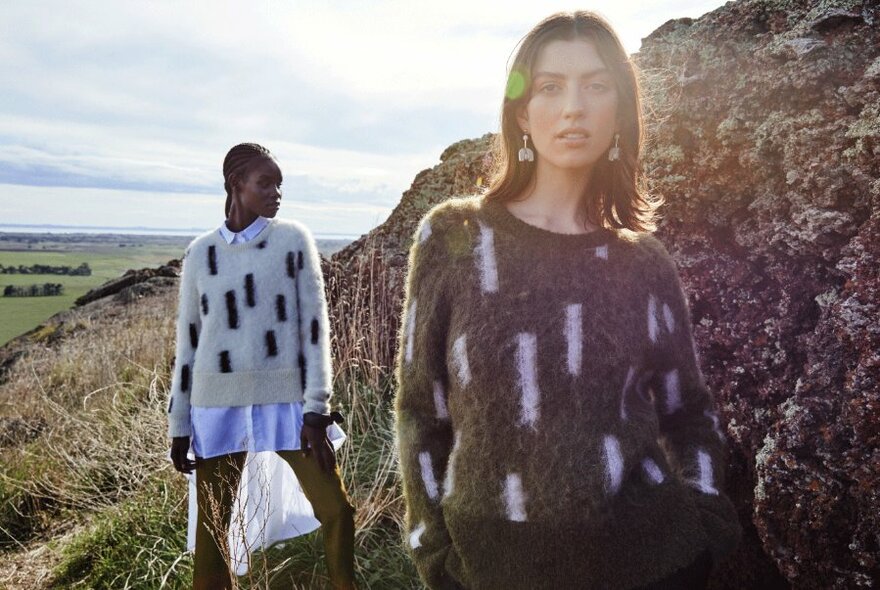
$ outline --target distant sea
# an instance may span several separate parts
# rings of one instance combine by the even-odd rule
[[[168,228],[135,227],[81,226],[0,224],[0,233],[46,233],[69,234],[107,234],[185,236],[195,236],[204,232],[208,228],[186,228],[182,229]],[[360,235],[337,233],[314,233],[315,239],[325,239],[329,240],[336,239],[355,240],[361,237]]]

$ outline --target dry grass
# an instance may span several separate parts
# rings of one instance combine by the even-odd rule
[[[36,346],[15,363],[0,389],[0,418],[44,426],[17,440],[5,440],[0,455],[0,548],[5,562],[38,559],[45,567],[4,569],[0,574],[0,588],[184,588],[191,583],[192,556],[184,551],[187,519],[186,481],[167,461],[166,414],[176,306],[176,289],[171,288],[126,307],[105,306],[99,313],[81,309],[73,320],[83,327],[51,347]],[[346,277],[359,287],[339,289],[336,277],[329,278],[328,287],[334,330],[335,401],[347,417],[343,427],[349,437],[337,455],[347,488],[356,506],[356,573],[363,588],[418,588],[417,575],[404,553],[400,530],[403,512],[393,437],[391,402],[393,386],[388,365],[375,359],[392,359],[395,343],[386,336],[395,332],[398,301],[373,285],[385,285],[384,267],[376,256],[365,256],[360,267]],[[326,584],[320,533],[301,536],[258,557],[252,576],[240,579],[241,587],[267,588],[279,583],[311,588]]]

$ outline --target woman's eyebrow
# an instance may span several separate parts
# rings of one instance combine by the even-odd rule
[[[553,79],[557,79],[566,78],[565,74],[547,71],[539,71],[534,74],[534,79],[545,77]],[[602,74],[610,73],[607,67],[601,67],[581,73],[581,78],[590,78]]]

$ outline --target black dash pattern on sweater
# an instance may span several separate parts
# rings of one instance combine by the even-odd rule
[[[228,324],[230,329],[237,329],[239,326],[239,321],[235,291],[231,290],[226,292],[225,296],[228,315]]]
[[[228,373],[232,372],[232,369],[230,357],[230,353],[228,350],[224,350],[219,353],[220,367],[220,371],[223,373]]]
[[[181,367],[181,391],[189,391],[190,385],[190,368],[189,364],[183,364]]]
[[[197,348],[198,344],[198,334],[196,325],[193,323],[189,323],[189,329],[190,343],[193,349]]]
[[[274,330],[268,330],[265,336],[265,340],[267,356],[272,357],[277,356],[278,351],[277,346],[276,338]]]
[[[295,279],[296,275],[294,256],[293,252],[288,252],[286,256],[286,265],[287,275],[291,278]]]
[[[319,323],[317,318],[313,318],[311,324],[311,344],[315,345],[318,343],[319,329]]]
[[[212,245],[208,249],[208,259],[209,271],[211,275],[218,275],[217,261],[216,250],[216,246]]]
[[[284,295],[280,294],[276,296],[276,312],[277,318],[279,322],[284,322],[287,320],[286,299]]]
[[[209,311],[208,298],[206,293],[201,294],[201,307],[203,315],[207,316]]]
[[[246,303],[248,307],[255,307],[256,303],[254,277],[253,273],[248,273],[245,277],[245,281]]]

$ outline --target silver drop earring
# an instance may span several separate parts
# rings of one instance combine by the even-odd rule
[[[524,147],[519,150],[518,155],[518,160],[521,162],[530,161],[528,162],[534,161],[534,154],[533,150],[528,147],[528,135],[526,132],[523,136]]]
[[[615,133],[615,143],[613,147],[609,149],[608,156],[609,161],[616,161],[620,159],[620,149],[618,144],[619,140],[619,133]]]

